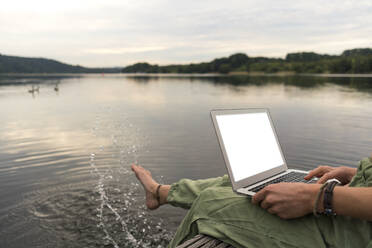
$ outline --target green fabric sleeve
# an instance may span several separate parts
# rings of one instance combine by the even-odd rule
[[[364,158],[359,162],[358,169],[356,174],[351,181],[349,185],[351,187],[371,187],[372,185],[372,159],[370,158]]]

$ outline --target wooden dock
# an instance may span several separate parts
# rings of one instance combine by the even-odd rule
[[[199,234],[193,238],[184,242],[184,243],[176,247],[179,248],[226,248],[234,248],[234,247],[219,240],[209,236],[201,234]]]

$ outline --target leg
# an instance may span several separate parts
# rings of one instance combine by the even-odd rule
[[[191,207],[194,202],[205,189],[216,187],[227,187],[231,190],[231,184],[229,179],[227,175],[222,176],[224,177],[211,178],[198,180],[182,179],[179,182],[172,184],[168,195],[167,202],[172,205],[177,207],[181,207],[187,209]]]
[[[156,194],[156,190],[159,184],[155,181],[153,179],[150,172],[142,167],[136,165],[132,165],[132,169],[143,186],[146,192],[146,206],[150,209],[155,209],[164,204],[168,203],[174,206],[186,208],[190,208],[194,201],[199,195],[202,191],[210,187],[226,186],[231,187],[230,181],[226,175],[222,177],[206,179],[202,180],[195,180],[183,179],[178,182],[171,185],[162,185],[159,191],[159,195],[160,201],[157,200]]]

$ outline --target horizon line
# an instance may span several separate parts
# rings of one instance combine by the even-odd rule
[[[216,59],[225,58],[226,58],[235,54],[244,54],[248,56],[250,58],[264,58],[281,59],[285,59],[285,58],[288,54],[305,53],[313,53],[321,55],[338,56],[342,55],[342,53],[348,50],[361,49],[372,49],[371,47],[358,47],[356,48],[352,48],[343,50],[342,52],[337,54],[325,53],[318,53],[314,51],[303,51],[305,50],[300,51],[288,52],[283,56],[276,57],[260,56],[256,56],[252,57],[248,54],[244,52],[235,52],[230,54],[226,56],[218,57],[213,58],[208,61],[191,62],[181,63],[167,63],[161,64],[163,63],[150,62],[142,60],[143,61],[139,60],[137,62],[133,62],[129,64],[121,66],[118,65],[114,66],[93,66],[95,67],[80,65],[82,64],[76,64],[70,63],[57,59],[49,57],[31,56],[30,57],[26,56],[19,55],[5,54],[0,52],[0,56],[18,57],[25,58],[36,59],[40,59],[53,60],[58,62],[61,63],[73,66],[79,66],[90,69],[101,68],[124,68],[128,66],[140,63],[147,63],[151,65],[165,66],[174,65],[185,65],[203,63],[207,63],[212,61]]]

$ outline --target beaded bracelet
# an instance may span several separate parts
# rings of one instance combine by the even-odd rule
[[[327,182],[323,184],[320,188],[317,194],[315,203],[313,208],[313,212],[314,216],[319,217],[318,207],[321,196],[323,192],[328,184],[328,182]]]
[[[332,203],[333,193],[334,187],[338,185],[341,183],[337,180],[331,180],[327,182],[329,183],[325,189],[324,194],[323,207],[324,205],[324,214],[328,216],[335,216],[336,214],[333,209]]]

